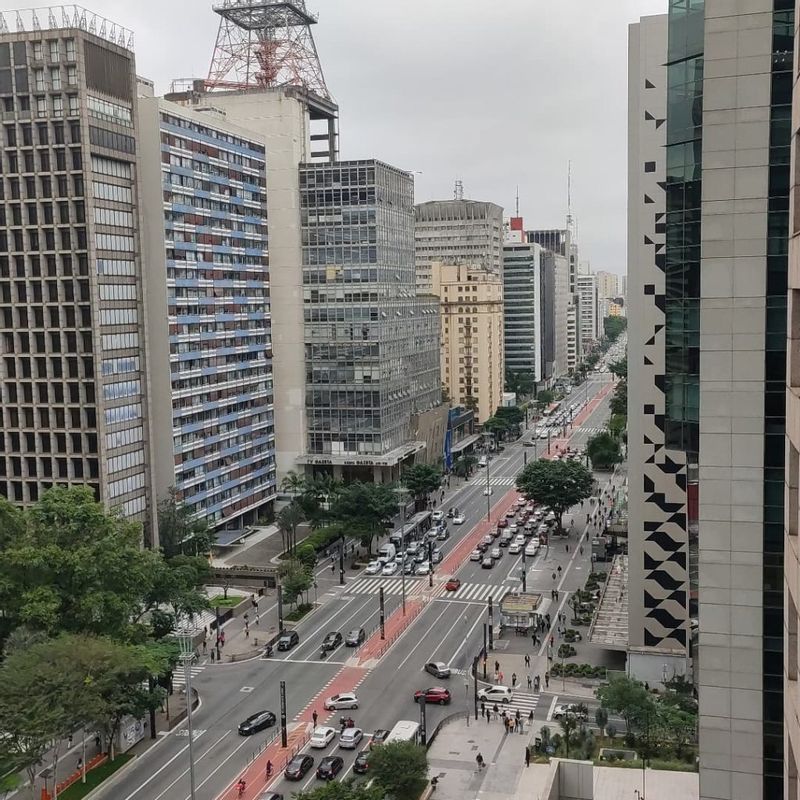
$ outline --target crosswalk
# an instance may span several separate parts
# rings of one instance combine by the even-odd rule
[[[597,434],[602,433],[607,431],[607,429],[603,427],[597,427],[583,426],[579,428],[578,427],[577,432],[589,434]]]
[[[384,578],[361,578],[347,585],[345,589],[345,594],[379,594],[380,588],[383,587],[385,595],[400,595],[402,592],[402,584],[401,577],[398,575]],[[406,595],[410,594],[415,587],[423,581],[419,578],[406,576],[405,585]]]
[[[203,611],[198,614],[183,616],[176,621],[176,632],[186,635],[192,635],[202,631],[205,627],[209,627],[216,618],[214,612],[208,611]]]
[[[487,584],[468,584],[463,584],[455,591],[446,593],[443,597],[459,600],[465,600],[482,601],[487,600],[491,596],[493,600],[499,601],[508,591],[507,587]]]
[[[516,482],[516,477],[512,476],[499,476],[495,477],[490,475],[489,482],[490,486],[513,486]],[[486,486],[486,480],[485,476],[480,476],[473,480],[472,484],[476,486]]]
[[[185,684],[185,671],[183,667],[179,665],[175,669],[173,673],[173,687],[184,686]],[[201,674],[205,669],[207,665],[192,665],[190,669],[192,680]]]
[[[515,689],[513,699],[509,704],[497,703],[500,714],[504,710],[513,717],[518,709],[522,718],[526,723],[530,713],[535,712],[540,699],[540,695],[521,691]],[[494,704],[487,701],[486,706],[487,710],[493,709]]]

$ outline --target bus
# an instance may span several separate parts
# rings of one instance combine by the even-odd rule
[[[415,514],[407,520],[404,527],[399,528],[390,536],[390,540],[399,550],[404,543],[421,539],[427,531],[431,528],[433,523],[431,511],[423,511]]]
[[[420,744],[420,726],[418,722],[403,720],[397,722],[383,743],[400,742],[412,742],[415,744]]]

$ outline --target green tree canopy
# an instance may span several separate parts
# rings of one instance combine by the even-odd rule
[[[505,391],[515,393],[519,398],[532,396],[535,387],[535,383],[532,373],[522,370],[515,370],[507,369],[505,376]]]
[[[591,460],[592,464],[595,469],[607,469],[622,461],[622,456],[619,443],[609,432],[601,432],[591,437],[587,443],[586,452]]]
[[[297,559],[290,559],[282,563],[280,569],[283,599],[292,605],[296,603],[301,594],[308,591],[314,583],[313,568]]]
[[[424,747],[408,742],[392,742],[375,749],[370,755],[370,772],[379,786],[394,800],[416,800],[424,787],[427,779],[427,755]]]
[[[418,511],[424,508],[429,495],[441,487],[442,475],[441,470],[437,466],[425,464],[416,464],[403,470],[402,475],[402,484],[410,493],[414,499]]]
[[[509,430],[509,424],[507,420],[502,417],[492,416],[483,423],[483,430],[488,433],[492,434],[497,440],[501,440]]]
[[[282,536],[282,543],[285,551],[293,553],[297,545],[297,528],[304,521],[305,516],[301,507],[296,498],[292,502],[282,508],[278,513],[276,518],[276,522]]]
[[[625,720],[627,731],[643,730],[649,718],[655,723],[655,706],[652,695],[648,692],[643,683],[625,676],[613,677],[608,683],[597,688],[595,695],[603,707],[618,714]]]
[[[527,496],[551,509],[556,515],[560,529],[562,529],[562,516],[566,510],[590,496],[594,482],[591,472],[579,462],[571,460],[558,461],[541,459],[529,463],[518,476],[516,484],[519,490]]]
[[[612,394],[610,402],[610,410],[612,415],[622,414],[627,416],[627,380],[620,380],[616,386]]]
[[[477,463],[477,458],[473,455],[469,454],[465,454],[457,458],[453,465],[453,471],[458,477],[467,478],[476,465]]]
[[[178,501],[176,489],[172,487],[166,497],[159,501],[157,508],[159,541],[159,545],[167,559],[178,554],[203,555],[209,553],[215,541],[215,534],[205,519],[195,519],[188,507]]]
[[[627,318],[620,316],[610,316],[604,318],[603,323],[604,334],[610,342],[614,342],[627,328]]]
[[[555,401],[555,394],[550,390],[543,390],[538,393],[536,400],[537,404],[541,411],[545,409]]]
[[[508,423],[509,427],[517,427],[523,423],[525,418],[525,414],[523,410],[517,406],[500,406],[495,412],[495,418],[499,418],[504,420]]]
[[[628,374],[627,367],[627,355],[625,357],[617,361],[611,363],[609,366],[610,371],[618,377],[622,379],[627,379]]]
[[[375,536],[383,531],[398,509],[398,499],[393,485],[355,482],[345,486],[335,499],[332,509],[332,514],[349,536],[357,538],[363,546],[369,550]]]
[[[295,800],[384,800],[385,793],[377,783],[355,782],[352,777],[343,781],[331,781],[308,791],[295,794]]]

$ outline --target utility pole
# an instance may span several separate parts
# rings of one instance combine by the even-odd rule
[[[420,698],[420,737],[422,746],[426,746],[427,742],[426,717],[426,707],[427,703],[424,693]]]
[[[339,567],[339,583],[341,586],[345,586],[344,567],[344,561],[345,539],[343,532],[340,537]]]
[[[278,633],[282,635],[284,627],[283,609],[282,586],[279,580],[277,583],[277,602],[278,624]],[[219,653],[217,656],[219,662]]]
[[[527,579],[526,558],[525,547],[523,547],[522,556],[522,567],[521,571],[522,585],[522,590],[524,594],[527,590],[526,583]]]
[[[405,488],[401,485],[396,490],[400,498],[401,510],[401,552],[403,556],[403,560],[401,563],[401,582],[402,604],[402,615],[406,615],[405,573],[405,564],[406,546],[405,542],[406,530],[406,498],[407,496]]]
[[[384,593],[384,589],[382,585],[379,590],[380,619],[380,636],[381,640],[385,640],[385,616]]]
[[[195,800],[196,794],[193,741],[193,715],[192,702],[191,665],[194,655],[194,651],[189,637],[182,637],[181,640],[182,649],[181,656],[184,668],[187,714],[188,752],[189,763],[190,795],[191,800]]]
[[[483,656],[483,681],[487,680],[487,662],[488,658],[487,641],[487,625],[485,622],[483,625],[483,648],[482,652]]]
[[[473,662],[473,675],[474,697],[474,710],[475,720],[478,721],[478,688],[477,684],[478,678],[477,674],[478,662],[478,657],[476,656]]]
[[[428,545],[429,574],[429,587],[433,588],[433,575],[434,571],[433,562],[433,542],[429,540]]]
[[[280,713],[281,735],[281,744],[282,748],[286,748],[288,746],[287,723],[286,692],[286,685],[285,681],[280,681]]]
[[[490,458],[487,453],[486,468],[486,486],[487,508],[487,521],[491,520],[490,519],[491,507],[491,499],[490,476]]]
[[[491,595],[488,598],[488,649],[493,651],[493,599]]]

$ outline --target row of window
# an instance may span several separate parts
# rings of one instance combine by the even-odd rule
[[[109,426],[141,418],[142,416],[142,407],[141,403],[135,403],[105,410],[105,423]]]
[[[96,198],[116,202],[132,204],[133,200],[133,196],[131,188],[97,181],[92,182],[93,193]]]
[[[123,514],[127,517],[132,517],[145,511],[146,507],[146,500],[145,496],[140,496],[124,503],[122,507]]]
[[[96,244],[98,249],[109,250],[119,252],[134,252],[134,240],[133,236],[127,236],[110,234],[98,233],[96,239]]]
[[[144,487],[145,483],[145,473],[138,474],[118,481],[109,482],[109,496],[113,498],[133,492]]]
[[[138,372],[140,369],[140,364],[139,357],[123,357],[125,358],[106,359],[101,362],[101,375],[106,376]]]
[[[123,105],[95,97],[91,95],[87,95],[87,105],[90,115],[101,118],[120,125],[131,127],[133,126],[131,109]]]
[[[63,41],[65,57],[67,61],[75,61],[77,58],[75,38],[67,38],[63,40],[55,39],[49,39],[46,41],[34,41],[32,44],[33,51],[32,56],[34,61],[43,61],[46,53],[51,62],[59,61],[61,52],[60,47],[61,40]]]
[[[131,136],[124,135],[94,126],[89,126],[90,142],[93,145],[131,154],[135,153],[135,139]]]
[[[131,260],[115,259],[97,259],[97,275],[120,276],[135,276],[136,272],[136,266],[135,261]]]
[[[132,166],[130,163],[95,155],[91,155],[91,165],[93,172],[112,177],[132,179]]]
[[[102,350],[107,351],[118,349],[135,349],[139,347],[139,338],[138,333],[126,333],[122,334],[110,334],[102,336]]]
[[[167,114],[162,114],[162,123],[176,127],[185,128],[217,140],[252,150],[264,156],[265,150],[264,146],[245,140],[223,131],[201,125],[191,120]],[[236,154],[230,154],[231,159],[240,164],[246,163],[247,159]],[[175,139],[174,144],[189,148],[190,139],[186,142],[180,139]]]
[[[47,74],[49,78],[49,86],[45,81],[45,69],[41,68],[34,68],[33,73],[35,91],[45,91],[49,89],[56,91],[61,90],[62,86],[61,68],[57,66],[48,68]],[[77,67],[73,65],[69,65],[66,69],[66,83],[70,86],[76,86],[78,82]]]
[[[109,473],[115,473],[138,466],[144,463],[144,450],[137,450],[123,455],[110,458],[107,463]]]
[[[137,299],[137,288],[135,284],[101,284],[99,288],[100,299],[116,301],[125,300],[133,300]]]
[[[120,227],[133,228],[133,216],[132,212],[116,210],[115,209],[95,207],[95,223],[100,224]],[[117,189],[125,187],[113,187]],[[101,185],[109,186],[109,184],[103,184]]]
[[[137,443],[143,441],[144,437],[144,430],[142,426],[126,429],[106,434],[106,448],[110,450]]]
[[[100,322],[101,326],[112,325],[134,325],[138,324],[138,311],[134,308],[132,309],[109,309],[100,311]]]

